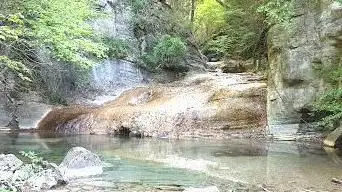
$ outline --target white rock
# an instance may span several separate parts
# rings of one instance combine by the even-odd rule
[[[7,155],[1,154],[0,157],[0,172],[3,171],[12,171],[12,172],[16,170],[23,165],[23,162],[14,155],[13,154],[9,154]]]
[[[191,188],[187,188],[182,192],[219,192],[219,189],[215,186],[211,186],[209,187],[199,188],[195,188],[189,187]]]

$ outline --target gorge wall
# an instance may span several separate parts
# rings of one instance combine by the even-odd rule
[[[270,68],[268,86],[268,103],[267,107],[268,115],[268,123],[269,133],[277,137],[292,136],[302,131],[300,127],[305,127],[306,122],[304,116],[308,108],[322,93],[328,86],[320,73],[323,69],[342,64],[341,46],[342,48],[342,5],[332,0],[316,0],[312,1],[302,0],[295,0],[295,16],[292,20],[291,27],[286,28],[279,26],[274,26],[270,29],[268,39],[268,46],[269,50],[268,55]]]

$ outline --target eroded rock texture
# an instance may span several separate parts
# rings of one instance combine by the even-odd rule
[[[299,132],[299,128],[298,124],[306,122],[304,117],[308,107],[314,102],[327,87],[328,85],[324,80],[320,72],[325,69],[335,65],[340,65],[342,57],[341,53],[342,49],[342,6],[337,2],[330,0],[317,0],[313,1],[297,0],[295,6],[295,17],[293,18],[292,25],[286,29],[279,26],[272,27],[269,33],[268,39],[270,72],[268,86],[268,121],[270,133],[276,136],[293,135]]]

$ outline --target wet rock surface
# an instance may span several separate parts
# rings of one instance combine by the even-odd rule
[[[264,135],[264,130],[266,119],[266,84],[258,79],[256,75],[250,74],[238,74],[206,73],[190,75],[183,80],[167,84],[159,84],[148,87],[135,88],[125,92],[115,100],[107,103],[102,106],[79,115],[75,115],[72,119],[67,118],[63,119],[63,114],[79,110],[79,107],[71,107],[59,109],[50,113],[40,122],[39,129],[57,132],[63,135],[86,134],[103,134],[126,135],[168,138],[196,137],[201,138],[252,137],[259,137]]]
[[[75,178],[89,176],[102,174],[103,170],[102,171],[103,164],[99,156],[91,152],[84,148],[80,147],[74,147],[68,152],[63,161],[60,165],[59,168],[64,179],[67,180],[73,179]]]

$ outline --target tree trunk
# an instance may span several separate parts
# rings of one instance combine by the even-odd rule
[[[196,4],[196,0],[191,0],[191,11],[190,16],[191,28],[192,33],[194,28],[195,14]]]

